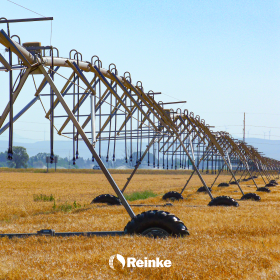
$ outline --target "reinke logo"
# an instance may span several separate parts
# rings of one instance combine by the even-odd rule
[[[159,260],[161,259],[157,257],[155,260],[148,260],[146,256],[144,259],[145,260],[137,259],[132,257],[128,257],[125,261],[125,259],[122,255],[118,254],[114,255],[109,258],[109,266],[113,269],[115,270],[114,265],[114,261],[117,260],[121,263],[123,269],[124,268],[126,263],[126,267],[171,267],[172,264],[170,260]]]
[[[115,270],[114,266],[114,262],[115,256],[116,258],[122,265],[123,268],[125,265],[125,261],[124,257],[118,254],[111,256],[109,260],[109,266],[113,269]]]

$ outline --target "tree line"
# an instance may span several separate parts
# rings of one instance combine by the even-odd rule
[[[18,146],[13,146],[13,160],[7,160],[7,152],[0,152],[0,167],[19,168],[46,168],[47,164],[46,161],[46,157],[50,157],[50,153],[38,153],[37,155],[29,157],[25,147]],[[68,157],[63,158],[56,155],[57,159],[56,167],[60,168],[71,169],[91,169],[92,167],[97,165],[96,161],[92,161],[92,159],[84,159],[81,157],[75,160],[76,165],[73,165],[72,157],[71,159],[67,158]],[[140,153],[133,152],[130,157],[112,160],[109,160],[108,157],[101,156],[101,158],[107,168],[112,168],[112,169],[121,167],[124,168],[134,168],[135,164],[140,156]],[[164,160],[160,158],[159,163],[157,157],[153,154],[147,153],[141,164],[140,168],[157,168],[158,164],[161,168]],[[49,168],[54,168],[55,164],[49,164]],[[176,163],[179,169],[179,163],[177,158]],[[167,166],[166,159],[165,157],[165,166]]]
[[[51,155],[48,153],[38,153],[37,155],[29,157],[28,152],[27,154],[26,148],[19,146],[13,146],[13,160],[7,160],[7,152],[0,152],[0,167],[19,168],[46,168],[47,164],[46,161],[46,157],[49,157]],[[75,160],[75,165],[73,165],[72,158],[66,158],[68,157],[63,158],[56,155],[57,159],[57,168],[74,169],[91,169],[92,167],[97,165],[96,161],[92,161],[92,159],[85,159],[81,157]],[[106,158],[102,156],[101,158],[107,168],[117,168],[121,166],[128,168],[132,168],[134,166],[130,162],[124,159],[116,159],[113,161]],[[49,168],[54,168],[55,164],[49,164]],[[135,156],[133,154],[133,159]]]
[[[45,168],[47,164],[45,158],[51,155],[48,153],[38,153],[37,155],[29,157],[28,152],[27,154],[26,148],[19,146],[13,146],[13,160],[7,160],[7,152],[0,152],[0,167],[19,168]],[[72,161],[66,157],[62,158],[56,155],[58,159],[57,163],[57,167],[64,168],[92,168],[92,162],[90,159],[84,160],[82,157],[76,160],[76,164],[72,166]],[[50,165],[49,163],[49,167],[54,167],[54,164]]]

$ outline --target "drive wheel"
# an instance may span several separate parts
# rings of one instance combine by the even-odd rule
[[[273,187],[277,186],[277,184],[269,182],[269,183],[264,186],[266,187]]]
[[[153,210],[152,210],[139,214],[130,221],[126,226],[124,230],[126,234],[134,234],[141,235],[149,237],[158,238],[164,238],[169,236],[178,237],[182,237],[190,234],[189,233],[186,227],[182,221],[177,217],[165,211]]]
[[[178,200],[182,200],[183,198],[183,196],[179,193],[175,191],[171,191],[163,195],[162,199],[165,200],[169,200],[173,201]]]
[[[96,203],[106,203],[110,205],[121,205],[121,202],[118,197],[115,196],[110,194],[104,194],[97,196],[91,203],[91,204]]]
[[[218,187],[228,187],[230,185],[227,183],[223,182],[219,184]]]
[[[207,192],[204,186],[203,186],[199,188],[198,187],[197,192],[205,192],[206,193]],[[207,187],[210,192],[212,191],[211,188]]]
[[[244,195],[241,197],[241,200],[251,200],[249,199],[256,201],[262,200],[260,199],[262,198],[258,195],[254,193],[248,193]]]
[[[237,185],[237,182],[235,181],[233,181],[228,184],[233,185],[235,185],[233,184]]]
[[[261,187],[256,190],[262,192],[267,192],[267,193],[271,192],[271,190],[265,187]]]
[[[231,206],[238,207],[239,205],[237,201],[236,201],[232,198],[228,196],[221,196],[217,197],[213,199],[209,202],[208,206]]]

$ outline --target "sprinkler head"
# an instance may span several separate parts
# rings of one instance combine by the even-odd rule
[[[50,155],[50,163],[52,164],[54,161],[54,155]]]
[[[11,152],[9,152],[7,156],[8,161],[9,160],[12,160],[13,158],[13,153]]]

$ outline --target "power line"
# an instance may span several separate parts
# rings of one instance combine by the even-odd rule
[[[247,125],[245,126],[254,127],[269,128],[271,128],[280,129],[280,127],[274,127],[262,126],[248,125]],[[233,127],[238,126],[239,127],[244,125],[226,125],[228,128],[228,126],[232,126]],[[214,126],[217,127],[225,127],[223,126]]]
[[[271,115],[280,115],[280,114],[276,114],[266,113],[247,113],[246,111],[246,114],[258,114]]]
[[[261,126],[248,125],[246,126],[256,127],[269,128],[271,128],[280,129],[280,127],[275,127]]]
[[[249,134],[252,135],[259,136],[263,136],[263,134]],[[269,136],[279,137],[280,139],[280,135],[271,135]],[[234,134],[242,134],[243,136],[243,133],[231,133]]]
[[[47,17],[34,11],[30,9],[16,3],[10,0],[7,0],[7,1],[12,3],[22,8],[32,12],[36,14],[46,18]],[[51,23],[50,38],[50,45],[51,47],[52,33],[52,21],[51,19]]]
[[[31,10],[16,3],[10,0],[7,0],[7,1],[12,3],[22,8],[31,12],[40,16],[44,17],[46,17],[42,15],[35,12]]]
[[[242,114],[245,112],[230,112],[226,111],[228,112],[224,112],[218,111],[220,112],[215,111],[213,112],[203,112],[203,114],[224,114],[222,115],[227,114]],[[246,114],[250,114],[265,115],[280,115],[280,114],[266,113],[247,113],[246,111]]]
[[[18,6],[30,11],[34,13],[43,17],[45,17],[45,16],[38,13],[25,7],[18,4],[10,0],[7,0],[7,1],[12,3]]]
[[[169,94],[162,93],[162,94],[174,99],[178,101],[182,101],[180,99],[176,98],[173,96],[167,95]]]

